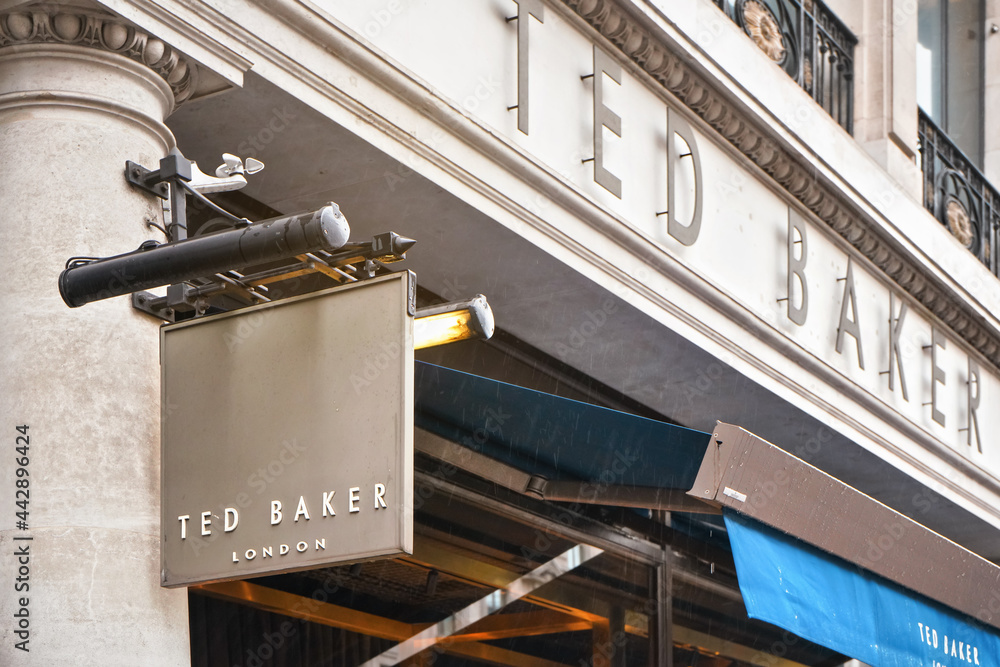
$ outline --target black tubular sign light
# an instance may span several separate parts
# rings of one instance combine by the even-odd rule
[[[238,228],[157,245],[148,241],[133,252],[97,260],[71,260],[59,278],[60,295],[69,307],[78,307],[91,302],[138,291],[182,282],[222,272],[289,258],[319,250],[334,251],[344,246],[348,240],[350,228],[338,205],[331,202],[314,212],[274,218]]]
[[[270,301],[266,285],[299,275],[321,273],[342,286],[392,271],[385,265],[400,261],[416,242],[392,231],[375,235],[370,242],[349,242],[350,226],[336,203],[330,202],[313,212],[281,216],[254,223],[228,212],[204,195],[243,188],[247,183],[246,177],[265,168],[260,160],[223,153],[224,162],[211,177],[175,148],[162,158],[154,171],[127,160],[124,177],[134,187],[170,202],[164,209],[165,227],[146,222],[164,233],[168,242],[145,241],[134,251],[106,258],[70,257],[57,282],[62,300],[72,308],[108,298],[133,294],[133,308],[171,322],[203,315]],[[410,281],[408,314],[416,318],[414,343],[416,349],[472,338],[490,339],[494,329],[493,313],[484,296],[415,310],[415,275]],[[228,220],[229,229],[188,237],[187,197],[193,197]],[[143,291],[168,285],[166,297]],[[237,272],[256,266],[258,271],[247,277]]]

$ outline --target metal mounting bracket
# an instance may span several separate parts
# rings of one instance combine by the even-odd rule
[[[125,176],[128,182],[133,185],[163,199],[167,199],[169,195],[168,183],[159,180],[160,170],[152,171],[130,160],[126,162]]]
[[[202,316],[207,312],[209,305],[196,288],[183,284],[169,285],[166,296],[158,296],[147,291],[141,291],[132,294],[132,304],[134,308],[168,322],[176,322],[178,314],[189,313],[193,311],[196,317]]]
[[[166,297],[161,297],[147,291],[132,293],[131,298],[133,308],[141,311],[170,323],[174,323],[176,313],[172,308],[166,307]]]

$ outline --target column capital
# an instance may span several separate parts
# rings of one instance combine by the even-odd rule
[[[150,69],[164,80],[173,94],[175,105],[179,105],[190,97],[197,87],[197,65],[160,39],[111,14],[76,6],[58,5],[33,5],[0,14],[0,54],[6,47],[37,44],[57,44],[91,48],[124,56]]]

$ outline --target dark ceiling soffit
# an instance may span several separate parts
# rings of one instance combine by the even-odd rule
[[[719,422],[690,494],[697,499],[735,510],[984,623],[1000,629],[1000,615],[991,608],[992,594],[1000,588],[999,567],[740,427]]]
[[[713,503],[707,503],[691,496],[682,490],[607,484],[597,481],[549,480],[543,476],[529,473],[424,430],[416,428],[414,437],[415,449],[424,454],[494,483],[517,493],[549,501],[710,514],[722,514],[722,509]]]

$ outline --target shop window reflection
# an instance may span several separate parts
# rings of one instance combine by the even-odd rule
[[[622,552],[593,548],[561,533],[558,524],[496,514],[443,494],[434,494],[417,513],[414,554],[409,557],[203,587],[191,595],[192,664],[197,666],[232,665],[359,665],[378,657],[379,664],[438,665],[616,666],[652,664],[657,605],[655,568]],[[535,581],[527,594],[506,604],[505,595],[547,568],[550,576]],[[492,612],[470,625],[459,620],[484,599]],[[417,652],[404,648],[429,627],[438,629],[432,642],[425,637]],[[559,569],[552,571],[551,562],[582,548]],[[218,618],[230,619],[219,629]]]
[[[416,512],[413,556],[199,587],[191,595],[192,666],[243,665],[250,667],[358,666],[378,658],[377,664],[428,665],[521,665],[530,667],[666,665],[671,657],[674,667],[836,667],[848,658],[771,625],[747,618],[724,525],[713,515],[641,516],[636,510],[588,510],[501,494],[490,484],[471,490],[424,474],[417,479],[433,488]]]
[[[983,166],[983,113],[984,107],[983,78],[985,16],[985,3],[981,0],[919,0],[917,62],[917,103],[979,169]]]

